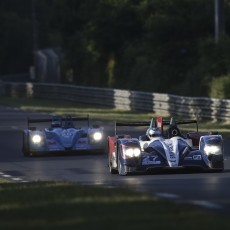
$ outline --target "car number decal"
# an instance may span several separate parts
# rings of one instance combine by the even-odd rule
[[[202,160],[202,159],[201,155],[193,155],[193,160]]]
[[[142,165],[146,165],[157,164],[161,164],[161,161],[155,159],[157,159],[157,156],[146,156],[142,161]]]

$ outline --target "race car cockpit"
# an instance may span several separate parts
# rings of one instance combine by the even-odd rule
[[[160,130],[161,129],[155,128],[150,128],[146,131],[146,135],[149,139],[150,140],[155,137],[159,137],[163,135],[162,134]]]
[[[62,118],[59,116],[54,116],[51,123],[51,128],[61,128],[62,126]]]
[[[70,115],[66,116],[63,120],[63,128],[66,129],[71,128],[75,128],[74,125],[72,117]]]

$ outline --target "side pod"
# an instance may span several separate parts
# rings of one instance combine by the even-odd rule
[[[117,163],[115,150],[116,140],[117,140],[116,137],[114,137],[108,136],[107,140],[108,144],[108,163],[109,169],[111,174],[113,174],[117,173]]]

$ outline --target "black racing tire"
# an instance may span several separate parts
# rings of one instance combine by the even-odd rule
[[[108,162],[109,172],[112,174],[117,174],[117,170],[112,167],[112,164],[109,151],[109,146],[107,151],[108,153]]]
[[[120,176],[124,176],[128,175],[128,173],[125,168],[125,166],[120,163],[120,160],[118,155],[118,173]]]
[[[109,164],[109,172],[112,174],[117,174],[117,170],[113,168],[112,167],[110,162]]]
[[[26,157],[30,156],[29,149],[29,144],[27,135],[24,133],[23,134],[23,139],[22,144],[23,142],[22,151],[23,153],[25,157]]]

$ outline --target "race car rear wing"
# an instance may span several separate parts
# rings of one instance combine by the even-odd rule
[[[136,126],[134,127],[143,126],[149,126],[150,123],[148,122],[123,122],[125,123],[121,122],[116,122],[115,120],[115,136],[117,136],[117,127],[120,126]]]
[[[51,122],[54,120],[51,118],[39,118],[41,119],[37,118],[39,119],[33,118],[28,118],[27,121],[28,129],[31,123],[40,123]],[[60,117],[61,121],[65,122],[66,121],[68,120],[73,121],[87,121],[89,127],[89,115],[86,116],[88,117],[67,117],[69,116],[65,117]]]
[[[163,120],[162,117],[158,117],[155,119],[151,119],[150,123],[148,122],[127,122],[121,123],[123,122],[116,122],[115,120],[115,136],[117,136],[117,127],[120,126],[142,126],[157,127],[161,129],[162,132],[163,130],[163,126],[168,125],[170,125],[172,121],[173,121],[175,125],[188,124],[196,124],[196,129],[198,133],[198,124],[197,120],[188,120],[174,121],[173,119],[169,120]]]
[[[185,124],[196,124],[196,129],[198,133],[198,124],[197,120],[182,120],[180,121],[174,121],[174,124],[178,125]],[[163,121],[163,125],[170,125],[171,124],[171,120],[169,121],[165,121],[167,120]]]

